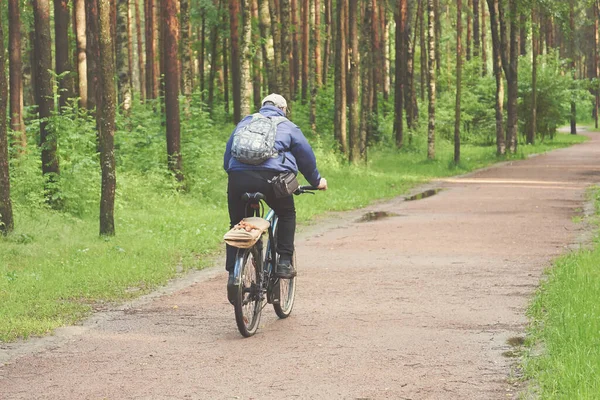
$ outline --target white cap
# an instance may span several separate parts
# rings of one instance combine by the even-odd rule
[[[283,108],[287,108],[287,103],[284,97],[278,94],[272,93],[274,94],[270,94],[263,99],[261,105],[263,105],[263,107],[266,102],[271,102],[277,107],[283,109]]]

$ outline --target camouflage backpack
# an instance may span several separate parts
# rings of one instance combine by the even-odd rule
[[[252,118],[249,123],[234,132],[231,153],[234,158],[243,163],[254,165],[260,164],[270,158],[277,158],[278,152],[274,149],[277,126],[282,122],[286,121],[287,118],[278,116],[274,117],[266,117],[259,113],[252,114]]]

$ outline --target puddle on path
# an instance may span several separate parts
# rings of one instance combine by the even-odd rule
[[[378,220],[390,217],[398,216],[400,215],[392,212],[380,211],[373,211],[365,214],[359,219],[358,218],[357,222],[366,222]]]
[[[520,346],[524,345],[525,341],[525,339],[524,337],[516,336],[514,337],[512,337],[507,340],[507,344],[514,347]]]
[[[405,201],[410,201],[419,200],[430,197],[438,193],[444,189],[438,188],[434,189],[430,189],[420,193],[418,193],[412,196],[405,197]]]

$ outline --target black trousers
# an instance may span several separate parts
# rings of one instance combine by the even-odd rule
[[[240,220],[247,216],[247,203],[241,199],[242,195],[247,192],[262,192],[266,197],[266,202],[269,207],[274,210],[279,219],[277,233],[277,252],[281,255],[292,255],[294,250],[294,242],[296,222],[296,214],[293,196],[276,199],[272,185],[266,181],[271,179],[279,173],[272,171],[233,171],[228,173],[228,204],[230,220],[230,228],[240,222]],[[226,270],[231,271],[234,267],[237,248],[227,245],[226,260]]]

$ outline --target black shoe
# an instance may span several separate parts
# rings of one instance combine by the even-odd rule
[[[291,256],[287,255],[281,255],[277,267],[276,276],[280,278],[286,279],[290,279],[296,276],[296,271],[292,263]]]
[[[229,301],[233,306],[235,299],[237,290],[236,289],[235,283],[234,272],[233,271],[229,271],[229,273],[227,285],[227,296]]]

